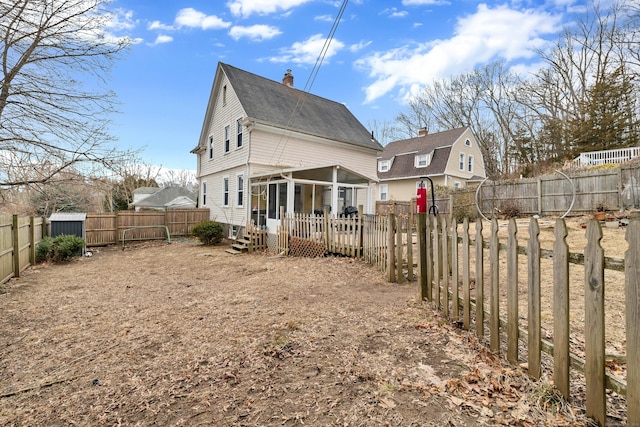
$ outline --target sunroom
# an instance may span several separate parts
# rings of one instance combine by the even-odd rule
[[[250,180],[251,196],[250,214],[251,222],[260,228],[275,233],[283,211],[285,215],[292,213],[323,215],[326,211],[329,215],[338,216],[352,213],[357,209],[360,214],[374,213],[375,207],[375,188],[376,180],[353,171],[338,164],[322,166],[286,169],[261,173],[252,175]]]

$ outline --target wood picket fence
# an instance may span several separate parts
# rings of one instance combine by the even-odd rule
[[[518,246],[517,223],[513,219],[509,221],[507,242],[503,245],[498,238],[498,223],[496,219],[491,220],[490,237],[487,242],[483,234],[483,221],[476,222],[474,239],[468,219],[463,221],[461,237],[446,216],[429,216],[417,214],[418,271],[420,299],[429,301],[448,318],[483,338],[488,331],[488,345],[493,353],[501,353],[506,340],[506,356],[510,363],[518,366],[523,361],[519,350],[523,345],[526,350],[526,365],[530,376],[539,379],[542,375],[542,352],[553,357],[553,381],[558,390],[569,400],[571,393],[570,370],[583,373],[586,384],[586,415],[603,427],[607,422],[607,389],[627,398],[627,426],[640,426],[640,216],[631,219],[626,232],[628,247],[625,260],[606,257],[600,243],[603,235],[599,222],[593,219],[588,222],[586,230],[587,245],[583,254],[570,253],[567,243],[567,228],[564,219],[555,220],[553,250],[541,249],[539,238],[540,229],[537,219],[530,219],[527,246]],[[625,273],[625,322],[620,327],[626,330],[626,377],[613,374],[606,369],[605,344],[605,269]],[[569,283],[569,269],[575,265],[583,265],[585,278],[581,286],[584,293],[584,356],[572,351],[569,344],[574,337],[570,329],[570,305],[577,303],[572,297],[576,284]],[[552,275],[553,285],[551,330],[543,331],[541,317],[541,278],[543,274]],[[521,266],[520,255],[526,256],[526,292],[520,289],[523,282],[517,275]],[[552,261],[552,272],[541,269],[541,261]],[[526,314],[526,326],[520,323],[522,305]],[[506,267],[506,283],[501,283],[505,276],[502,265]]]

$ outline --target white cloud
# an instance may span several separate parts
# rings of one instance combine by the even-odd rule
[[[452,3],[446,0],[403,0],[402,3],[404,6],[435,5],[449,5]]]
[[[271,62],[277,62],[303,64],[315,64],[316,61],[325,44],[326,40],[321,34],[317,34],[310,37],[306,40],[302,42],[296,42],[289,48],[282,50],[281,56],[269,58]],[[334,38],[328,48],[325,55],[325,64],[329,58],[334,56],[345,47],[344,43]]]
[[[215,29],[224,29],[230,27],[231,23],[223,20],[214,15],[207,15],[204,13],[191,8],[185,8],[178,11],[175,20],[175,24],[180,27],[200,28],[204,30]]]
[[[286,11],[313,0],[229,0],[226,4],[234,16],[240,16],[247,17],[253,14],[258,14],[262,15],[274,13],[280,11]]]
[[[147,27],[148,30],[161,30],[170,31],[175,30],[175,27],[161,23],[160,21],[152,21]]]
[[[253,41],[261,41],[271,39],[283,33],[276,27],[265,25],[254,25],[248,27],[238,26],[234,26],[230,29],[229,34],[234,40],[238,40],[241,38],[248,38]]]
[[[113,30],[131,30],[135,28],[137,24],[137,20],[133,20],[133,11],[129,11],[119,8],[111,13],[109,22],[107,23],[107,27]]]
[[[499,58],[509,61],[524,60],[534,57],[538,48],[542,47],[545,42],[541,36],[545,34],[556,34],[562,21],[560,16],[533,10],[516,10],[503,6],[491,8],[481,3],[474,14],[458,19],[453,38],[412,45],[407,45],[384,52],[378,52],[355,62],[359,68],[368,72],[375,81],[366,88],[366,101],[370,102],[390,92],[396,88],[407,96],[437,78],[444,78],[467,71],[480,64]]]
[[[152,46],[156,46],[162,44],[169,43],[173,41],[173,37],[172,37],[168,35],[164,35],[160,34],[162,35],[158,35],[153,43],[150,43],[147,45]]]
[[[350,51],[354,53],[359,51],[368,46],[372,44],[372,41],[360,41],[359,43],[350,45],[349,48]]]
[[[333,22],[334,20],[334,18],[330,15],[321,15],[319,16],[314,17],[315,22],[316,21],[325,22]]]

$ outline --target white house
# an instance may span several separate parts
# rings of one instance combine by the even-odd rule
[[[289,69],[280,83],[222,63],[218,63],[198,144],[192,151],[197,157],[197,177],[200,183],[200,206],[210,208],[211,219],[226,225],[229,236],[234,236],[250,221],[274,233],[279,220],[281,207],[288,213],[311,213],[329,208],[333,216],[349,206],[360,206],[366,214],[375,211],[376,158],[383,148],[344,105],[294,88],[292,75]]]

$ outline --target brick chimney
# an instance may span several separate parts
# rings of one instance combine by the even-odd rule
[[[293,87],[294,82],[294,78],[292,74],[291,73],[292,69],[288,69],[282,80],[282,83],[287,86],[292,87]]]
[[[418,137],[426,136],[428,133],[428,131],[426,127],[422,127],[424,128],[419,129]]]

